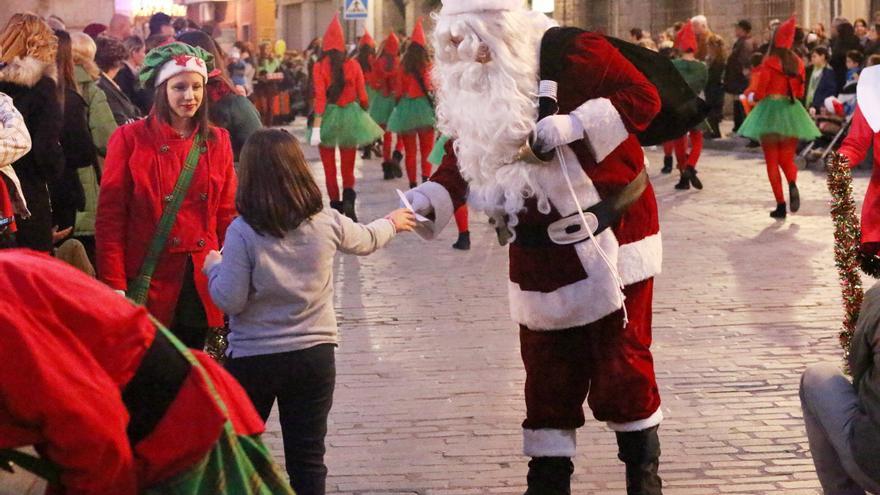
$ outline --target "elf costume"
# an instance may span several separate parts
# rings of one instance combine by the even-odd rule
[[[689,20],[676,35],[675,46],[681,54],[681,58],[676,58],[672,62],[694,93],[700,95],[704,92],[708,77],[708,71],[705,63],[695,59],[693,55],[697,49],[697,43],[692,24]],[[680,180],[675,188],[679,190],[685,190],[690,189],[691,185],[701,190],[703,186],[697,175],[696,167],[703,147],[703,131],[709,128],[702,123],[674,142],[674,148],[677,165],[680,175]]]
[[[320,125],[320,143],[319,150],[324,170],[330,206],[357,222],[355,205],[356,199],[354,170],[357,148],[375,141],[383,134],[382,129],[376,124],[365,110],[369,104],[364,75],[357,61],[344,58],[345,48],[342,28],[337,14],[331,22],[323,38],[323,58],[314,66],[313,75],[317,117],[315,125]],[[343,81],[335,80],[331,57],[342,60]],[[337,175],[336,148],[340,150],[343,190],[341,202]],[[329,92],[338,88],[335,95]]]
[[[794,15],[777,29],[773,39],[773,48],[762,64],[752,91],[748,96],[750,100],[759,102],[746,118],[738,132],[741,136],[760,141],[764,153],[768,176],[778,207],[770,213],[771,218],[786,218],[786,206],[779,169],[781,167],[789,185],[790,211],[797,212],[800,205],[799,191],[796,184],[797,176],[797,167],[794,162],[798,140],[814,140],[821,134],[801,102],[805,91],[805,70],[803,61],[791,51],[796,28],[796,21]],[[785,58],[792,66],[786,68],[781,57]]]
[[[455,220],[458,231],[458,238],[452,247],[459,250],[470,250],[469,215],[467,204],[465,204],[460,206],[455,210],[454,215]],[[433,166],[438,167],[441,165],[446,154],[446,145],[450,137],[441,134],[438,138],[428,158],[429,163]]]
[[[392,32],[383,43],[381,53],[374,62],[371,73],[370,85],[373,89],[373,94],[370,98],[370,106],[369,113],[376,123],[384,130],[383,141],[383,179],[388,180],[402,177],[401,162],[402,154],[396,151],[392,157],[392,133],[387,128],[388,121],[397,103],[395,93],[396,79],[400,64],[399,57],[400,43],[398,37]],[[398,135],[398,149],[403,144]]]
[[[398,134],[404,143],[406,169],[411,189],[417,185],[417,153],[421,160],[422,181],[426,181],[431,175],[431,165],[428,159],[434,140],[434,126],[436,122],[432,100],[429,94],[433,89],[430,76],[430,65],[427,61],[426,41],[421,19],[419,19],[412,33],[410,46],[407,51],[425,51],[425,64],[415,72],[411,72],[403,65],[398,69],[395,91],[397,104],[388,121],[388,129]]]

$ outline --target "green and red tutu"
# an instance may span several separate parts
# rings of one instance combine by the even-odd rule
[[[367,91],[369,98],[370,104],[368,112],[371,118],[379,125],[386,125],[396,105],[396,98],[393,96],[384,96],[382,92],[368,86]]]
[[[332,104],[328,104],[322,117],[321,130],[321,147],[356,148],[374,142],[384,134],[383,130],[356,101],[343,107]]]
[[[758,141],[765,135],[772,134],[808,141],[818,138],[821,134],[813,121],[802,104],[796,100],[792,102],[790,98],[769,97],[762,99],[759,103],[749,114],[738,131],[739,135]]]
[[[420,129],[433,128],[436,122],[434,110],[427,97],[420,97],[418,98],[402,98],[397,104],[388,121],[388,129],[395,133],[402,134],[416,131]]]

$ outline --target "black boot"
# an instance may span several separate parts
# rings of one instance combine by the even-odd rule
[[[358,221],[355,208],[356,196],[356,192],[352,189],[344,189],[343,191],[342,212],[353,221],[356,222]]]
[[[789,182],[789,189],[790,211],[793,213],[798,211],[800,207],[800,202],[799,191],[796,183],[792,181],[793,182]]]
[[[394,168],[395,164],[389,161],[382,162],[383,176],[383,180],[391,180],[395,178]]]
[[[770,212],[770,217],[780,219],[785,219],[787,214],[786,211],[786,203],[777,203],[777,207],[774,211]]]
[[[372,147],[371,145],[367,145],[362,148],[362,151],[361,158],[367,160],[367,159],[371,159],[372,155]]]
[[[418,183],[416,182],[410,182],[409,184],[409,188],[412,189],[418,187]]]
[[[394,150],[392,156],[392,160],[394,163],[394,167],[393,171],[396,178],[401,178],[403,175],[401,164],[403,160],[403,155],[399,150]]]
[[[429,182],[430,178],[429,176],[424,176],[423,174],[422,179],[422,183],[424,183]]]
[[[529,469],[527,477],[528,488],[524,495],[570,495],[570,478],[574,468],[571,459],[567,457],[534,457],[529,463]]]
[[[332,201],[331,199],[330,203],[330,207],[340,213],[343,213],[343,202],[341,201]]]
[[[617,432],[616,434],[619,451],[618,458],[626,464],[626,477],[627,495],[662,495],[662,482],[658,474],[660,451],[660,446],[658,434],[658,425],[645,430],[630,432]]]
[[[690,190],[690,184],[689,177],[686,175],[684,169],[680,173],[680,179],[678,183],[674,187],[675,189],[680,190]]]
[[[672,172],[673,164],[673,157],[671,156],[664,156],[664,164],[661,170],[661,173],[665,174],[669,174]]]
[[[685,170],[685,174],[688,178],[691,185],[695,188],[699,190],[703,190],[703,185],[699,178],[697,177],[697,173],[696,169],[692,166],[688,166]]]
[[[468,231],[465,231],[458,234],[458,240],[451,246],[455,249],[462,250],[470,250],[470,236]]]

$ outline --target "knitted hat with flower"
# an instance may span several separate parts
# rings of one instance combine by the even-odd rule
[[[214,56],[201,48],[178,42],[174,42],[154,48],[147,54],[139,77],[144,86],[150,88],[155,88],[172,77],[185,72],[199,73],[206,81],[209,73],[214,69]]]

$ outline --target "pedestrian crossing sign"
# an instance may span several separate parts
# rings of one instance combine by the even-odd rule
[[[368,19],[368,0],[345,0],[344,20]]]

